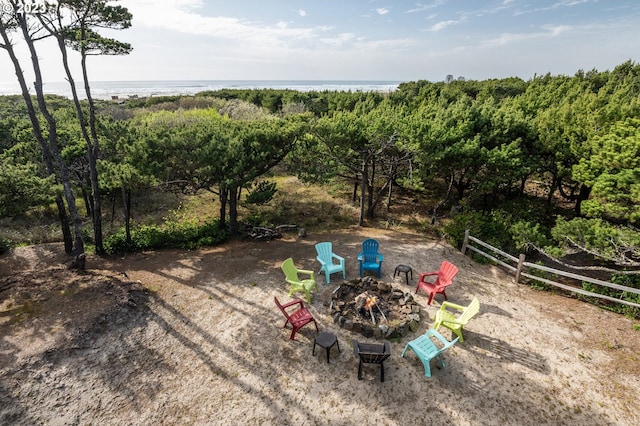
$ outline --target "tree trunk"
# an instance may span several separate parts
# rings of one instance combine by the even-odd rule
[[[81,53],[81,58],[82,72],[85,92],[89,106],[89,126],[91,134],[91,143],[88,144],[88,155],[91,178],[93,198],[93,221],[96,252],[100,254],[104,252],[103,244],[102,225],[101,200],[101,193],[99,185],[99,177],[97,169],[97,161],[100,152],[99,143],[96,127],[96,117],[94,101],[91,94],[86,63],[87,54],[84,48]]]
[[[458,198],[458,202],[462,200],[463,200],[465,188],[465,185],[462,178],[459,179],[455,181],[457,182],[453,185],[456,187]]]
[[[525,177],[521,179],[521,180],[518,197],[519,196],[521,198],[523,197],[525,192],[526,184],[528,178],[526,177]]]
[[[112,225],[115,219],[116,211],[116,198],[114,194],[112,193],[110,198],[111,200],[111,215],[110,222]]]
[[[89,104],[89,126],[91,133],[90,137],[86,124],[84,114],[79,99],[75,82],[69,66],[68,57],[64,38],[60,33],[50,30],[50,31],[57,39],[60,52],[61,52],[63,65],[71,91],[78,121],[83,138],[87,146],[87,159],[89,167],[91,191],[91,203],[90,216],[92,219],[96,251],[99,255],[104,253],[101,222],[101,200],[97,168],[98,140],[95,128],[95,111],[90,93],[87,77],[86,68],[86,54],[81,51],[81,62],[85,91]]]
[[[229,191],[229,231],[231,236],[235,236],[238,235],[239,226],[238,225],[238,215],[237,208],[238,200],[237,196],[240,188],[236,187],[231,187]]]
[[[578,217],[582,216],[581,211],[581,203],[589,198],[592,188],[588,186],[584,185],[581,185],[579,193],[576,200],[575,211],[575,212]]]
[[[559,186],[561,178],[558,178],[554,173],[551,180],[551,185],[548,194],[547,193],[546,208],[547,212],[549,212],[550,211],[553,199],[553,196],[557,187]]]
[[[392,202],[392,200],[393,182],[395,177],[396,171],[396,167],[392,166],[391,172],[389,176],[389,181],[386,206],[387,205],[386,209],[387,215],[390,211],[390,207]]]
[[[375,179],[376,170],[375,165],[375,160],[371,164],[371,173],[367,180],[367,201],[366,214],[367,218],[372,219],[374,216],[373,206],[374,192],[374,185],[373,183]]]
[[[131,244],[130,220],[131,204],[131,193],[130,189],[126,189],[124,185],[120,188],[122,189],[123,204],[125,223],[125,232],[127,245],[130,246]]]
[[[62,196],[57,195],[55,201],[58,211],[58,215],[61,227],[65,249],[65,253],[69,254],[73,254],[73,240],[68,217]]]
[[[360,208],[358,224],[360,226],[364,225],[365,201],[366,192],[368,177],[367,175],[368,173],[366,161],[364,158],[362,162],[361,177],[360,200]]]
[[[86,215],[90,217],[92,214],[92,210],[90,198],[90,194],[87,191],[83,185],[80,190],[84,202],[86,213]]]
[[[352,202],[354,202],[357,200],[358,196],[358,188],[359,182],[357,174],[354,178],[354,182],[352,196]]]
[[[49,148],[55,163],[58,167],[61,182],[63,186],[63,190],[69,211],[71,215],[74,229],[74,241],[72,254],[78,255],[84,252],[84,239],[82,233],[82,220],[75,205],[76,199],[72,188],[69,170],[61,155],[57,142],[57,125],[55,119],[49,112],[45,100],[43,89],[43,85],[38,56],[35,47],[34,42],[29,33],[29,28],[26,19],[26,15],[17,14],[16,19],[20,27],[31,56],[31,60],[35,77],[34,87],[39,108],[47,123],[49,131]]]
[[[43,161],[49,175],[53,175],[57,184],[59,182],[52,156],[45,139],[42,133],[42,129],[33,104],[31,96],[29,93],[21,66],[6,32],[4,24],[0,21],[0,31],[5,49],[8,53],[13,64],[14,68],[21,90],[23,98],[26,104],[28,115],[32,125],[32,131],[41,148]],[[65,247],[65,253],[70,254],[73,252],[73,240],[67,213],[62,196],[58,195],[55,201],[58,210],[58,214]]]
[[[386,182],[376,191],[371,208],[372,216],[370,217],[374,217],[375,215],[373,214],[381,201],[386,188],[390,186],[392,181],[391,177],[388,177]],[[373,187],[372,190],[373,192]]]
[[[219,229],[224,229],[226,226],[226,210],[228,194],[228,189],[221,185],[219,193],[220,206],[219,215],[219,223],[218,225]]]

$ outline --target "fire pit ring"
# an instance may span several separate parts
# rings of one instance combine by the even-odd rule
[[[335,323],[346,330],[361,334],[365,337],[379,339],[391,339],[402,338],[408,334],[417,331],[421,320],[420,307],[415,301],[412,294],[396,288],[385,282],[377,281],[370,276],[349,281],[344,281],[332,292],[330,308],[330,313]]]

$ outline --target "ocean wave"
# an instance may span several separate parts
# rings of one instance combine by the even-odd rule
[[[162,81],[101,81],[91,82],[91,92],[93,97],[97,99],[103,99],[181,95],[193,95],[200,92],[227,89],[263,89],[294,90],[302,92],[318,91],[391,92],[397,89],[401,81],[367,81],[335,80],[192,80],[179,81],[175,80],[164,80]],[[71,98],[71,92],[68,83],[64,82],[44,83],[44,90],[46,94],[54,94]],[[18,84],[0,84],[0,95],[13,95],[21,93]],[[80,98],[86,98],[85,90],[79,90]],[[31,86],[30,93],[36,93]]]

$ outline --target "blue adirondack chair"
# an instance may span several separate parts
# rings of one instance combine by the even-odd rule
[[[362,277],[364,270],[373,270],[377,272],[377,277],[381,278],[381,269],[384,256],[378,252],[379,243],[374,239],[365,239],[362,244],[362,251],[358,254],[358,258],[360,270],[360,277]]]
[[[405,353],[409,348],[413,350],[424,366],[426,377],[431,377],[430,361],[434,359],[438,360],[441,367],[444,368],[445,364],[441,354],[455,344],[459,340],[457,338],[450,342],[446,339],[434,329],[429,329],[425,334],[407,343],[400,357],[404,357]],[[431,337],[435,337],[443,346],[439,347],[431,340]]]
[[[318,274],[324,272],[326,284],[330,284],[330,275],[338,272],[342,272],[343,279],[346,279],[345,259],[342,257],[337,255],[332,252],[332,242],[320,242],[315,245],[317,253],[317,259],[320,263],[321,266]],[[337,260],[338,263],[334,263],[334,259]]]

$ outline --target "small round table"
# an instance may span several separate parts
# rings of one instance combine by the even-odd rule
[[[338,351],[340,352],[339,342],[338,342],[337,338],[334,334],[327,332],[320,332],[315,338],[313,348],[312,355],[315,355],[315,350],[316,344],[326,349],[327,359],[327,363],[329,363],[330,354],[330,350],[333,345],[337,345]]]
[[[409,275],[410,272],[411,274],[411,278],[413,281],[412,269],[409,265],[400,264],[396,266],[394,273],[394,278],[401,273],[405,273],[405,278],[407,286],[408,285]]]

